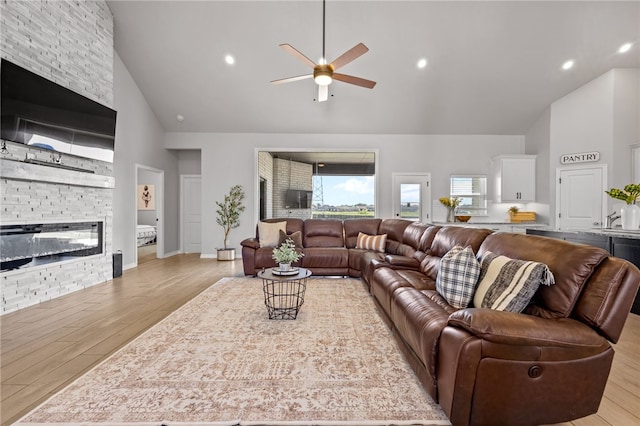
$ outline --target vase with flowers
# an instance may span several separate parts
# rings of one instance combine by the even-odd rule
[[[455,223],[455,211],[458,206],[462,200],[461,198],[449,197],[441,197],[439,199],[440,203],[444,205],[448,209],[447,218],[447,222],[451,223]]]
[[[272,257],[277,263],[278,261],[280,271],[289,271],[291,268],[291,263],[296,262],[302,257],[304,256],[304,253],[297,251],[294,241],[290,238],[288,238],[279,246],[273,249],[272,253]]]
[[[610,189],[609,191],[604,191],[612,198],[624,201],[627,204],[621,208],[621,214],[622,230],[638,230],[640,227],[640,207],[636,205],[636,201],[640,196],[640,183],[638,184],[627,184],[622,190],[615,188]]]

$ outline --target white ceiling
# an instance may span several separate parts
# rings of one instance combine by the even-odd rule
[[[371,90],[335,81],[330,87],[331,98],[325,103],[315,102],[316,87],[311,79],[280,85],[270,85],[271,80],[309,73],[305,65],[277,46],[287,42],[317,62],[322,52],[322,0],[286,1],[126,1],[107,1],[115,20],[115,48],[166,131],[205,132],[430,134],[525,134],[551,103],[612,68],[640,68],[640,1],[494,1],[326,1],[326,51],[329,62],[361,41],[371,50],[339,71],[377,81],[377,86]],[[624,42],[634,42],[631,52],[620,54],[616,51]],[[561,65],[570,58],[577,62],[573,70],[561,71]],[[231,67],[224,62],[225,54],[235,55],[236,63]],[[428,61],[428,67],[419,70],[415,63],[424,56]],[[186,118],[181,123],[175,119],[179,113]]]

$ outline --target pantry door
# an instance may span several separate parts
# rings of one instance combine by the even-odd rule
[[[559,168],[556,172],[557,178],[556,195],[556,212],[557,228],[565,230],[570,229],[588,229],[602,227],[603,220],[606,215],[605,182],[607,174],[606,165],[575,168]]]

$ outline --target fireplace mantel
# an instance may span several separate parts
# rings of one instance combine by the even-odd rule
[[[105,188],[115,188],[115,178],[111,176],[100,175],[57,167],[54,163],[50,166],[5,159],[0,159],[0,177],[7,179],[44,182],[88,187]]]

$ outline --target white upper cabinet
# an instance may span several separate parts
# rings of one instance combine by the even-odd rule
[[[493,158],[496,198],[496,202],[500,203],[509,202],[523,203],[535,201],[536,165],[536,155],[504,155]]]

